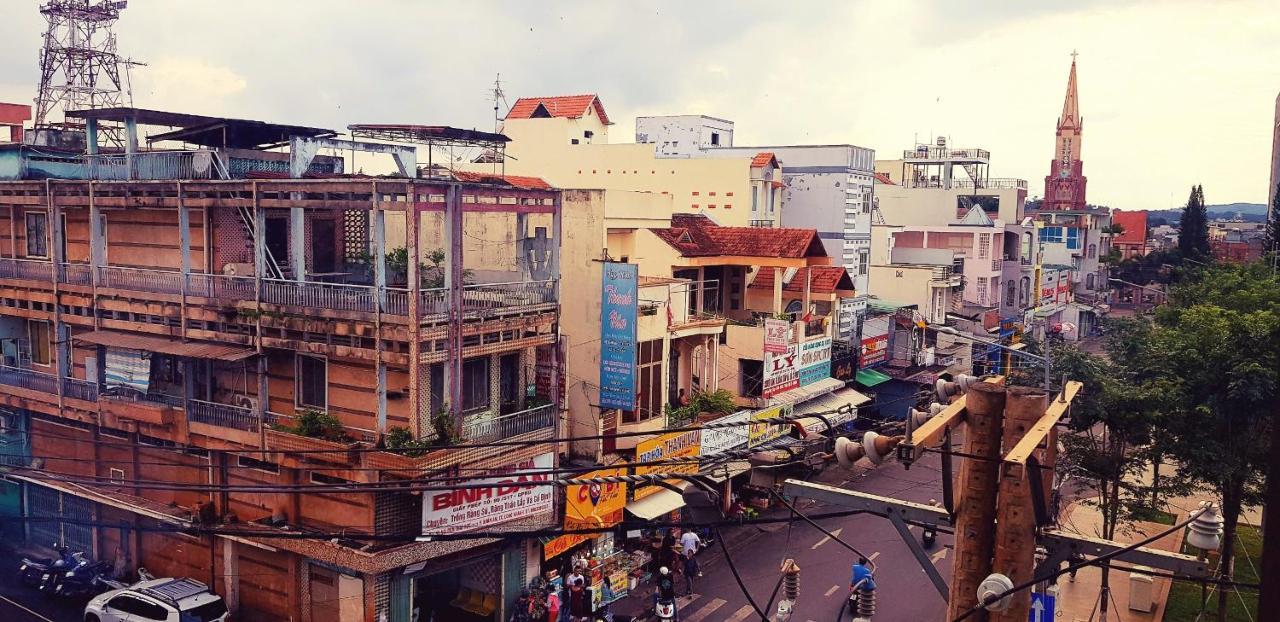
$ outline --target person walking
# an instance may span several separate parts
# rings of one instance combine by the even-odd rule
[[[683,532],[680,539],[683,555],[686,557],[691,557],[698,553],[702,548],[704,544],[702,539],[693,529]],[[701,577],[701,572],[699,571],[696,576]],[[694,566],[697,567],[696,561]]]
[[[682,570],[686,589],[685,596],[693,596],[693,590],[694,578],[701,576],[700,568],[695,556],[692,553],[686,552],[683,558],[683,566]]]

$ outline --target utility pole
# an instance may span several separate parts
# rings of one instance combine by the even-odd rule
[[[1041,478],[1042,474],[1022,465],[1020,469],[1002,462],[999,485],[993,569],[1006,576],[1016,585],[1033,578],[1034,566],[1036,520],[1033,508],[1036,501],[1032,497],[1031,478]],[[1011,387],[1007,393],[1003,421],[1003,446],[1006,452],[1015,447],[1044,414],[1048,405],[1048,392],[1028,387]],[[991,622],[1025,622],[1028,618],[1031,602],[1030,592],[1021,592],[1013,597],[1007,611],[990,614]]]
[[[1006,399],[1005,386],[991,383],[977,383],[965,394],[967,413],[964,452],[977,458],[965,460],[960,469],[958,488],[963,491],[960,503],[956,509],[954,574],[948,601],[948,621],[977,605],[977,586],[991,573],[992,563],[991,553],[995,537],[991,526],[996,517],[996,501],[1003,418]],[[979,613],[977,620],[981,622],[986,617]]]

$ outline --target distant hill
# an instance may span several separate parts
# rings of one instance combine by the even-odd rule
[[[1267,209],[1265,204],[1255,203],[1238,203],[1209,205],[1205,207],[1210,218],[1233,218],[1238,217],[1247,222],[1261,222],[1265,220]],[[1148,220],[1150,225],[1167,224],[1177,224],[1181,218],[1182,208],[1164,210],[1152,210],[1148,212]]]

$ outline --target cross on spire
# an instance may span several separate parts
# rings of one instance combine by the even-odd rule
[[[1078,55],[1078,53],[1074,48],[1071,54],[1071,55],[1073,59],[1073,64],[1074,64]]]

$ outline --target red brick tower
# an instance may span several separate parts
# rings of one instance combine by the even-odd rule
[[[1081,158],[1082,119],[1079,114],[1075,56],[1074,51],[1063,111],[1058,121],[1055,154],[1049,173],[1046,177],[1043,210],[1083,210],[1086,206],[1086,185]]]

